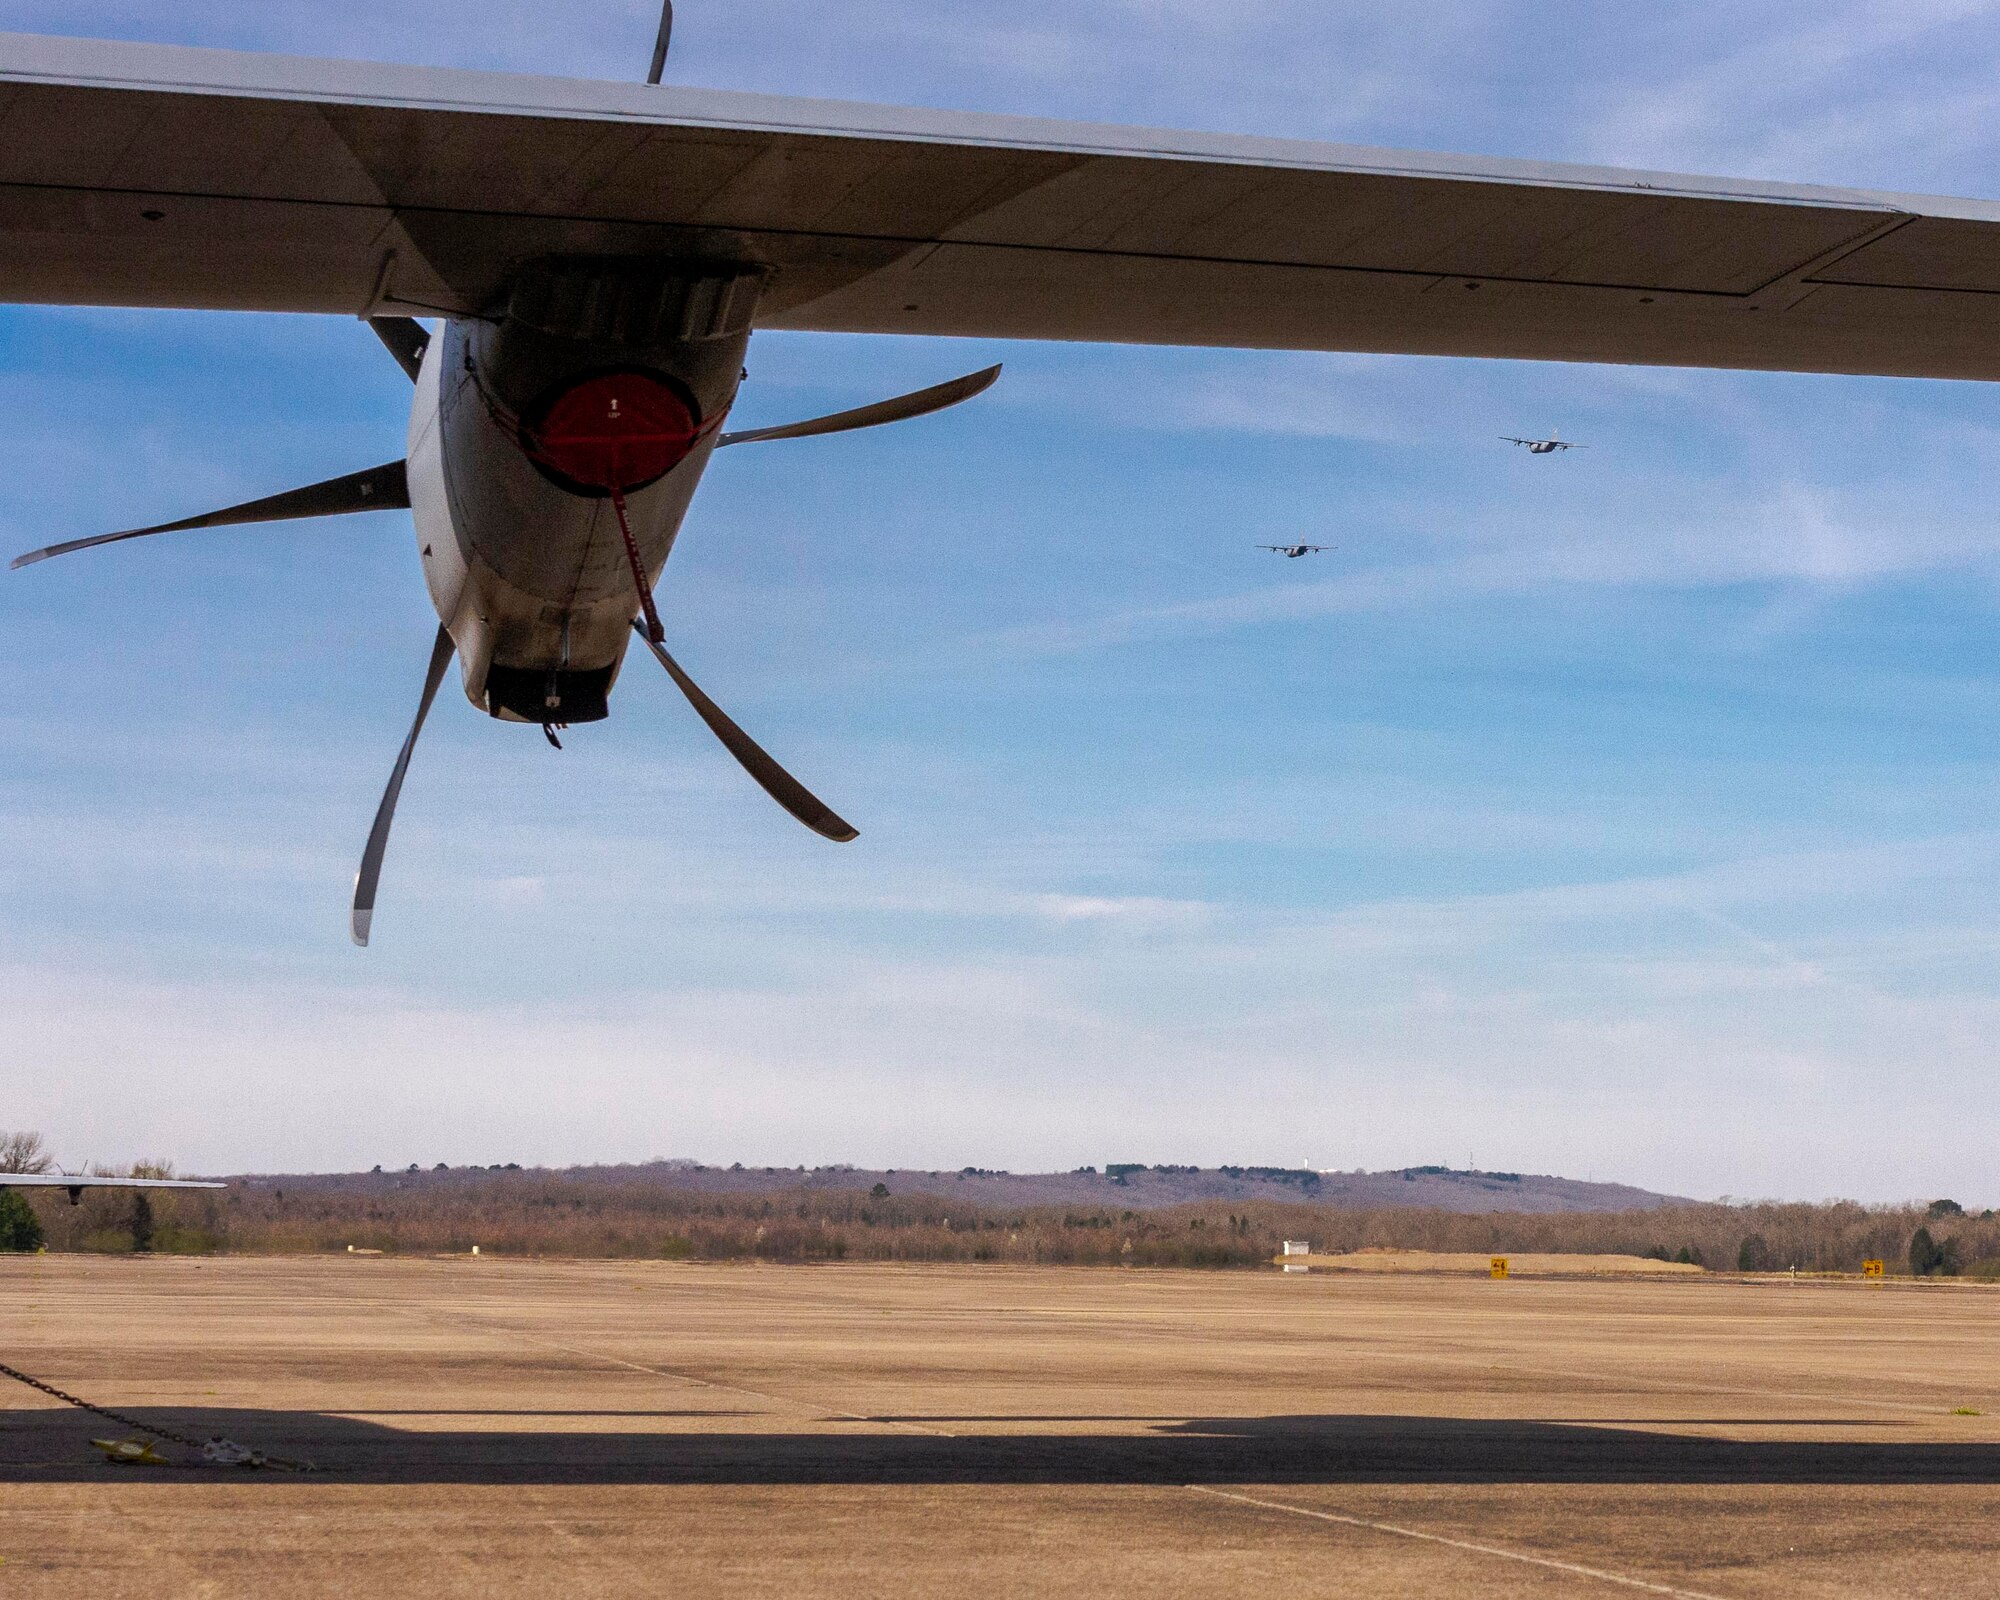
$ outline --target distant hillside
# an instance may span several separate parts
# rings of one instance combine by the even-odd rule
[[[883,1261],[1268,1270],[1283,1241],[1304,1239],[1320,1258],[1368,1251],[1629,1257],[1723,1270],[1859,1271],[1864,1260],[1886,1260],[1892,1273],[2000,1278],[2000,1218],[1944,1198],[1920,1205],[1686,1203],[1627,1186],[1433,1167],[1374,1173],[1322,1173],[1274,1168],[1203,1169],[1126,1165],[1056,1174],[720,1168],[685,1161],[551,1171],[510,1166],[380,1170],[357,1174],[239,1177],[221,1191],[164,1192],[139,1203],[122,1191],[87,1192],[78,1206],[44,1190],[27,1194],[51,1251],[431,1253],[671,1260],[796,1262]]]
[[[967,1167],[956,1171],[870,1170],[841,1165],[812,1168],[717,1167],[681,1160],[633,1165],[575,1167],[547,1174],[586,1184],[637,1185],[669,1192],[727,1195],[869,1190],[881,1183],[891,1195],[943,1197],[982,1207],[1093,1206],[1144,1211],[1212,1200],[1302,1203],[1341,1209],[1422,1209],[1466,1213],[1557,1213],[1634,1211],[1688,1203],[1678,1198],[1620,1184],[1586,1182],[1553,1176],[1416,1167],[1375,1172],[1328,1172],[1255,1166],[1210,1168],[1116,1163],[1069,1172],[1020,1174]],[[438,1166],[356,1174],[285,1175],[263,1178],[301,1193],[375,1187],[452,1187],[508,1168]]]

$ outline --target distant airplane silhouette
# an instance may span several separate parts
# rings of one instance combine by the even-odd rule
[[[1586,447],[1569,441],[1562,441],[1553,430],[1546,439],[1521,438],[1512,436],[1501,436],[1505,441],[1527,448],[1532,455],[1547,455],[1559,450]]]

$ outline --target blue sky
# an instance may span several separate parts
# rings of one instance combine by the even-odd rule
[[[148,541],[6,577],[0,615],[0,1124],[40,1127],[69,1160],[162,1154],[199,1169],[640,1159],[1034,1168],[1116,1160],[1464,1164],[1617,1178],[1688,1193],[1993,1201],[2000,904],[1997,401],[1984,387],[1899,381],[1303,355],[759,335],[739,420],[815,415],[1004,360],[1000,386],[954,413],[865,435],[730,452],[710,471],[661,593],[680,656],[716,698],[863,832],[845,848],[809,836],[761,797],[642,660],[562,754],[447,697],[420,748],[389,857],[373,949],[353,950],[341,925],[355,857],[418,687],[433,625],[402,516]],[[2000,5],[1382,6],[1089,0],[924,8],[898,0],[684,0],[670,78],[684,83],[1977,195],[2000,166]],[[0,537],[10,549],[184,514],[377,462],[400,450],[408,384],[362,327],[342,320],[0,308]],[[0,3],[0,27],[588,75],[641,75],[653,28],[646,4]],[[1591,448],[1532,460],[1495,436],[1554,427]],[[1252,546],[1298,536],[1338,548],[1292,564]]]

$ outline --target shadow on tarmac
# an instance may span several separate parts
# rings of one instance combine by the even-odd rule
[[[489,1411],[493,1431],[406,1431],[355,1418],[297,1411],[154,1409],[131,1412],[134,1418],[198,1438],[219,1434],[272,1454],[311,1461],[348,1481],[477,1484],[1074,1484],[1291,1483],[2000,1484],[2000,1444],[1797,1439],[1752,1440],[1687,1437],[1636,1426],[1400,1416],[1286,1416],[1155,1421],[1135,1432],[1021,1432],[951,1435],[949,1418],[823,1420],[771,1432],[587,1432],[508,1428],[505,1419],[565,1413]],[[106,1467],[87,1441],[127,1431],[65,1407],[0,1411],[0,1482],[101,1481],[120,1471],[165,1478],[157,1469]],[[233,1481],[297,1482],[290,1474],[243,1474]],[[1856,1418],[1855,1425],[1891,1431],[1908,1423]],[[992,1419],[1004,1427],[1059,1419]]]

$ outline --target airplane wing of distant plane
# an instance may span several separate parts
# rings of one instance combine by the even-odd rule
[[[79,1201],[82,1190],[110,1188],[154,1190],[179,1189],[221,1190],[228,1186],[221,1181],[71,1175],[59,1173],[27,1174],[0,1172],[0,1189],[28,1187],[65,1189],[72,1202]]]
[[[755,322],[769,328],[1487,356],[1993,379],[2000,376],[2000,204],[662,87],[0,34],[0,300],[413,316],[493,310],[518,262],[554,254],[694,255],[769,266]]]

